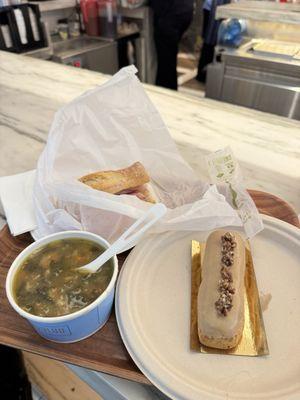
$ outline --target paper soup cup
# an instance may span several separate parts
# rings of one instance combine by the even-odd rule
[[[45,245],[53,241],[69,238],[78,238],[90,240],[101,245],[106,248],[110,245],[106,240],[95,234],[83,231],[66,231],[47,236],[33,243],[23,250],[17,257],[12,264],[9,270],[6,281],[6,291],[8,299],[12,307],[33,326],[37,333],[46,339],[57,342],[69,343],[78,341],[88,337],[101,328],[109,318],[111,311],[114,297],[115,285],[118,272],[118,261],[115,255],[113,259],[113,274],[109,284],[103,293],[93,302],[82,309],[71,314],[55,317],[44,317],[36,316],[25,311],[19,306],[14,299],[13,292],[13,281],[16,273],[24,261],[32,252]]]

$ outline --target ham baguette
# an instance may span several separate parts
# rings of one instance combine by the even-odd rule
[[[101,171],[89,174],[79,178],[79,181],[97,190],[99,190],[113,194],[132,194],[145,201],[156,203],[154,196],[149,187],[150,178],[144,167],[139,161],[126,168],[117,170]]]

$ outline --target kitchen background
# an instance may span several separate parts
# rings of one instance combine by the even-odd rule
[[[204,96],[300,120],[300,4],[298,0],[293,2],[255,1],[243,0],[216,7],[210,11],[219,26],[213,61],[206,67],[206,83],[196,80],[198,59],[203,48],[202,29],[202,9],[205,2],[196,0],[194,6],[194,14],[193,21],[181,40],[177,69],[179,90],[197,96]],[[142,82],[151,84],[155,82],[156,68],[156,56],[153,38],[153,19],[152,10],[147,1],[137,0],[66,0],[26,1],[0,0],[0,49],[23,54],[30,57],[34,57],[109,74],[113,74],[120,68],[129,64],[135,64],[138,69],[138,75]],[[220,3],[212,1],[213,6]]]

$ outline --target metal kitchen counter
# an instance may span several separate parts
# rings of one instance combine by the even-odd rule
[[[255,54],[252,48],[258,40],[252,40],[237,49],[232,49],[228,48],[224,49],[216,48],[216,60],[221,59],[221,63],[216,61],[209,66],[206,89],[206,95],[207,97],[264,111],[300,120],[300,60],[284,58],[277,56]]]

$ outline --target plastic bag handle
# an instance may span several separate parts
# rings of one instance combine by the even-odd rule
[[[166,206],[162,203],[158,203],[153,206],[140,218],[127,229],[119,238],[115,243],[111,245],[108,249],[92,262],[79,268],[80,269],[92,273],[96,272],[99,268],[115,255],[121,252],[129,243],[134,241],[141,237],[143,234],[165,214],[167,210]],[[145,225],[144,222],[150,217],[151,218]]]

